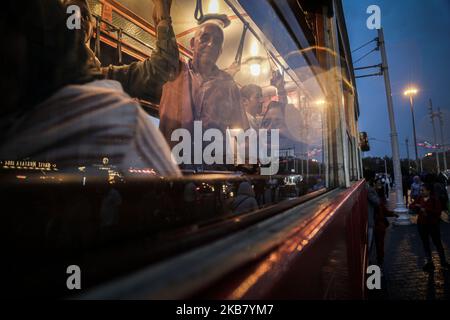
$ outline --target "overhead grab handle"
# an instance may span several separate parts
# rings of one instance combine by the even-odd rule
[[[202,0],[197,0],[196,2],[196,6],[195,10],[194,17],[198,22],[202,20],[204,17],[202,4]]]
[[[243,30],[238,48],[236,54],[235,59],[235,63],[238,65],[236,66],[241,66],[241,64],[243,52],[245,42],[246,34],[249,28],[249,26],[248,22],[245,22],[243,28]]]
[[[209,20],[218,20],[221,24],[223,29],[229,26],[231,22],[227,16],[228,15],[222,14],[207,14],[205,15],[203,11],[202,0],[197,0],[194,15],[194,17],[199,25],[203,24],[204,23]]]

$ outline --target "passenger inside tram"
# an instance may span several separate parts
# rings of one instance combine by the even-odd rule
[[[245,109],[246,113],[249,123],[250,127],[256,130],[260,129],[261,121],[261,116],[263,105],[264,100],[263,99],[263,95],[262,88],[254,84],[250,84],[242,87],[240,91],[242,107]]]
[[[179,71],[179,53],[172,25],[172,21],[170,15],[171,1],[157,0],[153,0],[154,9],[152,15],[154,24],[156,27],[156,47],[151,56],[143,61],[136,61],[127,65],[111,65],[102,67],[99,58],[95,54],[90,47],[90,42],[93,37],[93,30],[95,26],[95,19],[92,13],[87,0],[64,0],[63,4],[68,8],[73,5],[80,7],[81,21],[81,29],[85,34],[86,47],[89,57],[89,61],[90,71],[94,74],[100,73],[102,77],[120,82],[123,88],[130,96],[150,101],[154,103],[159,103],[161,97],[162,87],[167,80],[173,80],[177,75]]]
[[[103,245],[133,243],[129,254],[142,255],[153,261],[186,249],[192,242],[178,240],[226,224],[237,229],[276,214],[287,203],[306,201],[301,196],[320,189],[324,192],[324,170],[309,150],[322,148],[322,130],[311,115],[314,96],[307,83],[301,81],[261,24],[254,21],[252,14],[235,2],[237,14],[226,1],[208,1],[219,5],[214,15],[204,16],[199,23],[192,16],[194,0],[173,0],[146,0],[101,1],[97,0],[31,0],[24,14],[17,1],[10,1],[5,28],[7,45],[5,51],[12,76],[7,83],[1,82],[6,94],[0,125],[0,160],[52,162],[59,171],[42,173],[36,169],[37,185],[27,185],[36,195],[37,202],[21,203],[14,218],[21,236],[35,231],[46,245],[64,248],[99,248]],[[173,161],[171,135],[175,129],[186,129],[193,135],[193,123],[202,120],[202,129],[216,128],[223,133],[228,129],[280,129],[280,170],[271,176],[260,174],[265,164],[209,166],[187,170]],[[66,27],[67,9],[71,4],[81,7],[82,30],[71,30]],[[12,176],[14,183],[36,182],[28,172]],[[35,203],[44,208],[36,217],[38,224],[27,215]],[[57,181],[55,195],[43,192],[54,187],[48,179],[70,172]],[[112,25],[140,39],[117,37]],[[102,50],[90,50],[93,41],[100,44]],[[138,258],[125,269],[140,266]],[[123,54],[125,65],[116,56],[117,51]],[[103,266],[109,268],[110,260],[105,259]],[[151,101],[152,110],[142,100]],[[244,31],[251,25],[252,33]]]
[[[0,157],[4,159],[50,161],[58,164],[58,168],[76,172],[78,167],[95,164],[100,158],[106,155],[110,163],[126,173],[130,167],[149,167],[154,169],[157,174],[164,176],[177,176],[181,173],[172,160],[170,151],[158,129],[148,121],[148,117],[139,104],[128,96],[117,81],[109,80],[95,80],[89,70],[84,31],[76,29],[72,30],[66,27],[67,14],[65,8],[59,1],[50,0],[36,1],[28,2],[29,9],[23,13],[17,4],[11,4],[10,21],[6,28],[7,38],[13,43],[5,50],[15,50],[15,54],[23,59],[12,60],[18,70],[23,70],[17,90],[5,93],[19,96],[10,112],[2,118],[2,128],[6,131],[0,150]],[[14,100],[7,97],[7,101]]]
[[[91,68],[93,73],[100,73],[101,69],[101,62],[95,54],[90,47],[90,42],[93,36],[95,25],[95,20],[93,16],[87,0],[63,0],[62,3],[68,9],[72,6],[77,6],[80,10],[80,16],[81,22],[80,24],[82,32],[85,34],[85,40],[86,48],[89,58],[88,63]]]
[[[182,128],[186,129],[193,135],[193,121],[201,121],[203,130],[211,128],[218,129],[224,134],[227,128],[248,130],[249,126],[245,112],[241,105],[239,89],[234,80],[228,73],[218,68],[216,64],[223,50],[224,38],[223,29],[231,22],[225,15],[220,19],[213,19],[207,20],[201,24],[190,41],[193,58],[186,63],[182,64],[181,71],[176,79],[167,83],[164,87],[160,105],[160,129],[170,146],[175,143],[170,139],[174,130]]]
[[[56,113],[48,108],[54,100],[50,99],[38,109],[43,114],[58,114],[58,119],[48,125],[49,130],[42,136],[38,131],[29,131],[35,135],[40,134],[39,143],[31,144],[30,135],[16,134],[1,148],[4,156],[10,158],[40,158],[57,162],[59,168],[85,166],[106,156],[112,166],[120,168],[125,172],[146,172],[150,170],[133,170],[129,168],[152,168],[160,175],[179,175],[179,169],[172,163],[170,151],[165,142],[172,146],[171,135],[174,129],[184,128],[192,131],[193,121],[202,120],[203,129],[216,128],[223,132],[228,128],[280,129],[280,149],[287,150],[279,174],[301,174],[301,180],[313,164],[306,158],[306,165],[301,158],[309,155],[304,150],[308,142],[299,129],[301,118],[307,119],[301,108],[305,109],[299,98],[306,88],[296,87],[295,76],[286,74],[289,67],[276,60],[257,36],[242,35],[237,55],[246,56],[243,62],[236,60],[231,64],[235,71],[231,73],[223,66],[230,65],[230,55],[234,55],[234,48],[228,45],[224,56],[224,44],[231,35],[232,43],[237,43],[236,35],[240,28],[240,21],[230,22],[231,12],[202,17],[201,24],[184,33],[190,38],[191,55],[179,53],[178,46],[183,47],[179,30],[176,37],[172,23],[170,1],[153,0],[153,8],[147,6],[154,19],[156,46],[150,57],[136,61],[128,65],[103,67],[103,72],[108,80],[93,81],[98,77],[91,69],[100,62],[87,45],[87,68],[82,54],[77,56],[76,72],[68,72],[74,78],[61,83],[43,98],[48,98],[53,94],[64,102]],[[91,11],[94,1],[78,0],[64,0],[64,6],[80,5],[83,23],[79,38],[85,45],[93,35],[94,19]],[[159,124],[162,134],[155,129],[146,113],[133,101],[121,90],[119,83],[132,98],[148,99],[159,104]],[[211,166],[209,170],[232,170],[244,175],[259,173],[258,167],[233,166]],[[117,100],[121,100],[119,104],[129,106],[110,110],[98,118],[90,110],[100,103],[108,106]],[[57,121],[64,117],[70,117],[77,106],[86,110],[83,118],[74,116],[72,123],[56,126]],[[260,187],[258,198],[271,198],[267,203],[273,203],[274,196],[266,197],[263,190],[264,180],[258,181],[254,176],[253,187]],[[76,64],[65,61],[51,67],[59,72]],[[128,133],[125,129],[136,116],[139,120],[137,125],[139,129]],[[24,120],[28,127],[33,128],[35,114],[28,113]],[[69,30],[55,32],[53,36],[58,39]],[[68,53],[54,51],[50,56],[62,56]],[[132,152],[125,152],[118,146],[131,148]],[[97,148],[89,144],[101,142],[101,147]],[[84,80],[76,76],[82,69]],[[72,143],[59,143],[61,137]],[[257,47],[265,49],[265,53],[258,53]],[[16,130],[22,124],[14,120]],[[10,137],[18,131],[7,131]],[[180,18],[179,7],[177,10],[177,22]],[[70,133],[64,134],[66,128],[71,128]],[[225,29],[231,24],[234,30]],[[107,132],[96,133],[101,128]],[[98,9],[95,17],[99,20]],[[84,94],[89,87],[89,95]]]

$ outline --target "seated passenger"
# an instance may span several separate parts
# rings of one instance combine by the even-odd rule
[[[76,5],[80,6],[82,18],[82,29],[85,35],[91,70],[95,74],[99,72],[105,77],[120,82],[124,90],[132,97],[150,101],[154,103],[159,103],[164,83],[175,78],[179,72],[179,53],[170,15],[171,1],[165,0],[153,0],[154,5],[153,14],[154,25],[156,30],[156,47],[150,58],[143,61],[134,62],[128,65],[118,66],[100,67],[100,63],[98,59],[89,47],[89,42],[93,35],[94,19],[89,8],[87,0],[63,0],[65,6]]]
[[[11,44],[4,49],[7,57],[12,57],[9,69],[18,71],[14,81],[16,85],[6,92],[9,103],[3,111],[1,119],[2,137],[0,148],[0,158],[14,160],[26,159],[56,163],[58,168],[76,171],[79,166],[86,166],[99,163],[103,157],[107,157],[110,164],[127,174],[129,167],[152,168],[160,175],[180,175],[179,170],[171,160],[171,154],[160,132],[149,121],[143,109],[123,91],[119,82],[108,80],[93,81],[89,74],[83,33],[78,30],[69,30],[66,26],[67,14],[59,0],[36,0],[27,2],[28,10],[22,11],[19,1],[8,3],[9,7],[5,31],[6,35],[4,40]]]
[[[218,129],[224,134],[227,128],[247,130],[249,126],[245,111],[241,106],[239,89],[231,76],[217,67],[216,62],[221,54],[224,40],[223,27],[230,21],[208,20],[199,27],[191,41],[191,47],[193,51],[193,59],[188,62],[182,64],[180,73],[176,79],[165,84],[160,104],[160,129],[167,141],[172,146],[178,143],[170,141],[173,130],[182,128],[187,129],[192,135],[194,121],[202,121],[203,130],[214,128]]]

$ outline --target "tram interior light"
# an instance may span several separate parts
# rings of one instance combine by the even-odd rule
[[[255,39],[252,43],[250,51],[251,55],[251,56],[255,57],[258,56],[259,50],[259,46],[257,41]]]
[[[219,13],[219,5],[218,0],[210,0],[208,8],[208,12],[212,14],[216,14]]]
[[[315,103],[317,106],[324,107],[326,104],[326,100],[322,99],[320,99],[315,102]]]
[[[251,75],[256,77],[260,75],[261,73],[261,65],[257,63],[255,63],[250,65],[250,71]]]

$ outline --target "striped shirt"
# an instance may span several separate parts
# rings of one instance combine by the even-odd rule
[[[116,167],[125,175],[131,168],[139,168],[154,169],[158,175],[167,176],[180,176],[180,171],[172,159],[170,151],[163,137],[159,131],[150,121],[148,116],[136,101],[132,99],[124,92],[119,82],[111,80],[99,80],[83,85],[71,85],[64,87],[44,102],[36,106],[15,122],[8,132],[6,141],[0,148],[0,158],[11,160],[27,160],[51,162],[56,164],[59,169],[70,171],[74,170],[81,166],[88,166],[101,163],[103,158],[109,158],[109,164]]]

